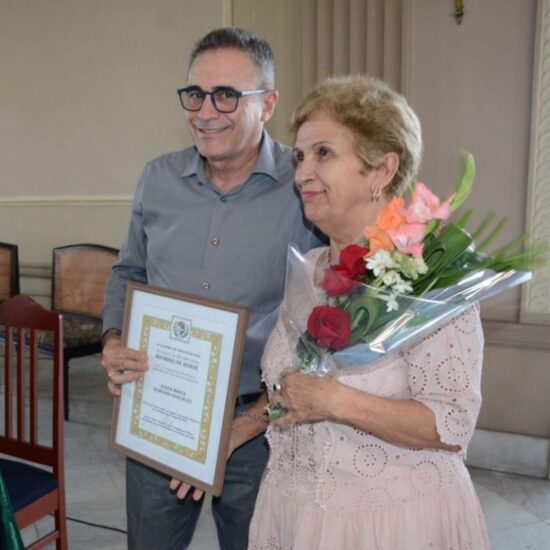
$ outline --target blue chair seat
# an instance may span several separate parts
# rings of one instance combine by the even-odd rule
[[[52,473],[25,463],[12,460],[0,459],[0,470],[2,473],[9,496],[15,512],[53,491],[58,488],[58,482],[53,477]]]

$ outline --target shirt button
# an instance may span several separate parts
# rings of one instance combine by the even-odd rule
[[[211,244],[215,246],[219,245],[220,239],[216,237],[215,237],[211,239]]]
[[[228,200],[227,199],[225,196],[221,196],[223,197],[220,197],[220,201],[224,203]]]
[[[205,280],[202,284],[202,288],[205,290],[208,290],[210,286],[210,283],[206,281]]]

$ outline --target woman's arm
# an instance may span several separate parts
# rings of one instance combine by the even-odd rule
[[[268,402],[267,393],[264,391],[263,393],[253,405],[245,411],[243,411],[234,418],[230,436],[227,461],[236,449],[254,438],[264,432],[267,426],[267,421],[266,406]],[[170,490],[175,491],[177,499],[184,499],[193,487],[173,477],[169,484]],[[198,501],[204,496],[204,492],[200,489],[194,488],[192,499]]]
[[[318,420],[329,420],[350,425],[362,431],[368,432],[390,443],[410,447],[429,448],[438,448],[450,451],[459,451],[461,447],[448,445],[442,442],[437,432],[434,412],[425,405],[412,399],[402,400],[376,396],[345,385],[333,378],[322,378],[290,372],[284,377],[280,399],[289,412],[273,424],[278,427],[283,428],[298,422],[310,422]]]
[[[228,458],[238,448],[247,442],[255,438],[266,430],[268,422],[266,407],[268,403],[267,393],[264,391],[255,403],[245,411],[241,411],[234,419],[229,443]]]
[[[334,378],[322,378],[294,373],[283,378],[281,400],[290,411],[274,425],[283,427],[295,422],[305,422],[325,419],[348,424],[394,444],[420,448],[425,447],[458,451],[466,448],[474,430],[481,402],[480,386],[483,355],[483,336],[478,308],[472,307],[401,354],[401,360],[406,362],[408,385],[408,399],[396,399],[371,393],[345,385]]]

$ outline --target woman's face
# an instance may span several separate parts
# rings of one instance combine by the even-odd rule
[[[373,171],[368,171],[361,159],[357,156],[354,138],[351,131],[322,111],[316,111],[298,128],[294,152],[297,165],[295,180],[303,201],[305,216],[328,235],[333,236],[337,233],[360,232],[365,225],[370,222],[369,210],[373,205],[371,197],[374,186]]]

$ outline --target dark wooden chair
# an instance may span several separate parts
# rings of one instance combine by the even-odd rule
[[[51,309],[63,313],[64,337],[64,400],[65,404],[64,419],[69,420],[69,364],[72,359],[101,352],[102,321],[101,317],[105,288],[112,266],[118,255],[117,249],[95,244],[75,244],[53,248],[52,265],[52,294]]]
[[[20,293],[19,280],[19,273],[18,250],[17,245],[0,242],[0,302],[10,297]]]
[[[5,338],[3,356],[3,391],[1,395],[3,418],[3,432],[0,436],[0,468],[12,503],[19,528],[24,529],[46,516],[54,514],[54,529],[26,547],[33,550],[43,548],[55,541],[57,550],[68,549],[65,507],[63,442],[64,433],[63,408],[63,336],[62,315],[45,309],[26,295],[18,295],[4,301],[0,306],[0,325],[4,330]],[[38,343],[44,331],[51,334],[52,360],[38,362]],[[50,433],[43,433],[47,425]]]

